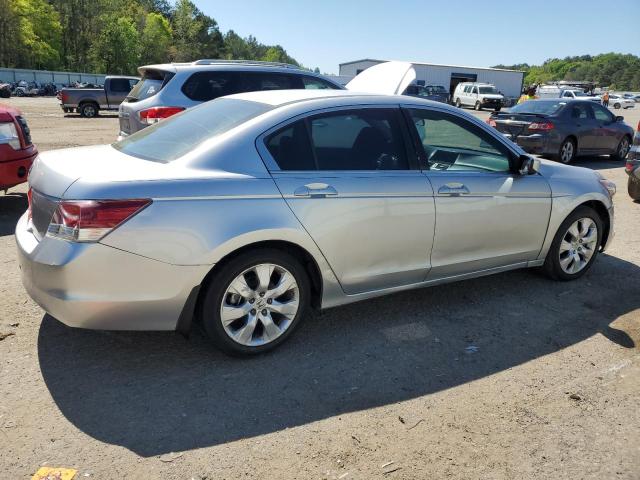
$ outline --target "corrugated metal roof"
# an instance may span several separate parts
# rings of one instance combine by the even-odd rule
[[[496,71],[500,71],[521,73],[525,73],[525,72],[518,70],[502,69],[487,67],[464,66],[456,65],[439,64],[424,62],[420,62],[404,60],[415,65],[420,65],[452,68],[463,69],[487,70]],[[391,60],[383,60],[366,58],[366,59],[355,60],[339,64],[339,67],[365,62],[374,62],[381,63],[386,62]]]

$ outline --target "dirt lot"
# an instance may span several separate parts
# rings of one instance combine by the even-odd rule
[[[640,208],[626,196],[626,177],[620,164],[601,157],[576,162],[599,170],[618,184],[616,240],[583,279],[573,283],[554,283],[532,272],[520,271],[390,296],[328,311],[309,318],[291,341],[274,353],[250,360],[230,359],[215,351],[197,331],[187,340],[174,333],[113,333],[69,329],[43,313],[22,290],[16,261],[13,228],[27,200],[19,193],[0,198],[0,333],[10,335],[0,342],[0,470],[2,479],[27,479],[42,465],[78,468],[78,478],[191,479],[279,478],[412,479],[639,479],[640,475]],[[23,109],[40,150],[113,141],[117,133],[117,119],[111,115],[89,120],[63,115],[54,99],[10,99],[8,103]],[[635,127],[640,116],[640,108],[623,113]]]

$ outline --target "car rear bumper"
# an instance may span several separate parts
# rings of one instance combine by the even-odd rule
[[[47,237],[38,242],[25,213],[16,226],[16,241],[23,285],[31,297],[48,313],[68,326],[92,329],[117,330],[175,330],[181,313],[193,288],[199,284],[212,266],[177,266],[149,259],[98,243],[74,243]]]
[[[18,185],[27,181],[28,173],[34,160],[38,153],[33,153],[33,154],[23,158],[1,162],[0,163],[0,189],[6,189]]]
[[[547,135],[539,134],[533,134],[531,135],[521,135],[516,138],[515,143],[528,153],[542,155],[556,153],[550,145],[550,140]],[[512,135],[503,133],[503,135],[513,141]]]

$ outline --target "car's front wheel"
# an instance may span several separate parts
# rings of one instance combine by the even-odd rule
[[[474,106],[474,108],[476,111],[480,111],[482,109],[481,104],[479,101],[477,101]]]
[[[621,108],[621,104],[620,103],[616,103],[613,105],[614,109],[619,109]]]
[[[459,98],[456,98],[455,102],[455,106],[458,108],[461,108],[461,102]]]
[[[628,137],[624,136],[619,143],[615,153],[610,156],[614,160],[624,160],[626,157],[630,149],[630,142]]]
[[[596,211],[589,207],[581,206],[572,212],[560,226],[552,243],[543,267],[546,273],[553,279],[567,281],[579,278],[590,268],[598,254],[602,239],[603,227],[602,220]]]
[[[310,298],[309,280],[305,270],[297,259],[285,252],[275,249],[262,249],[242,254],[225,264],[221,268],[208,283],[201,311],[203,325],[207,333],[217,347],[231,355],[250,355],[262,353],[275,348],[289,337],[304,317]]]

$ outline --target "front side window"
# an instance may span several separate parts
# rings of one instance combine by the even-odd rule
[[[294,123],[269,136],[266,141],[266,146],[281,170],[308,170],[313,169],[322,171],[349,170],[405,170],[409,168],[397,111],[389,109],[364,109],[360,110],[346,110],[313,116]]]
[[[478,93],[478,89],[477,87],[473,87],[472,92],[473,94],[477,94]]]
[[[432,170],[445,170],[451,172],[508,172],[510,168],[510,152],[506,146],[480,127],[460,117],[443,112],[419,109],[411,109],[409,113],[423,148],[428,168]]]
[[[600,105],[594,104],[592,107],[594,111],[595,118],[599,121],[607,122],[611,122],[615,121],[613,116],[610,112]]]
[[[592,113],[591,106],[587,104],[577,103],[571,105],[571,117],[574,119],[579,119],[583,120],[588,119],[592,119]]]

